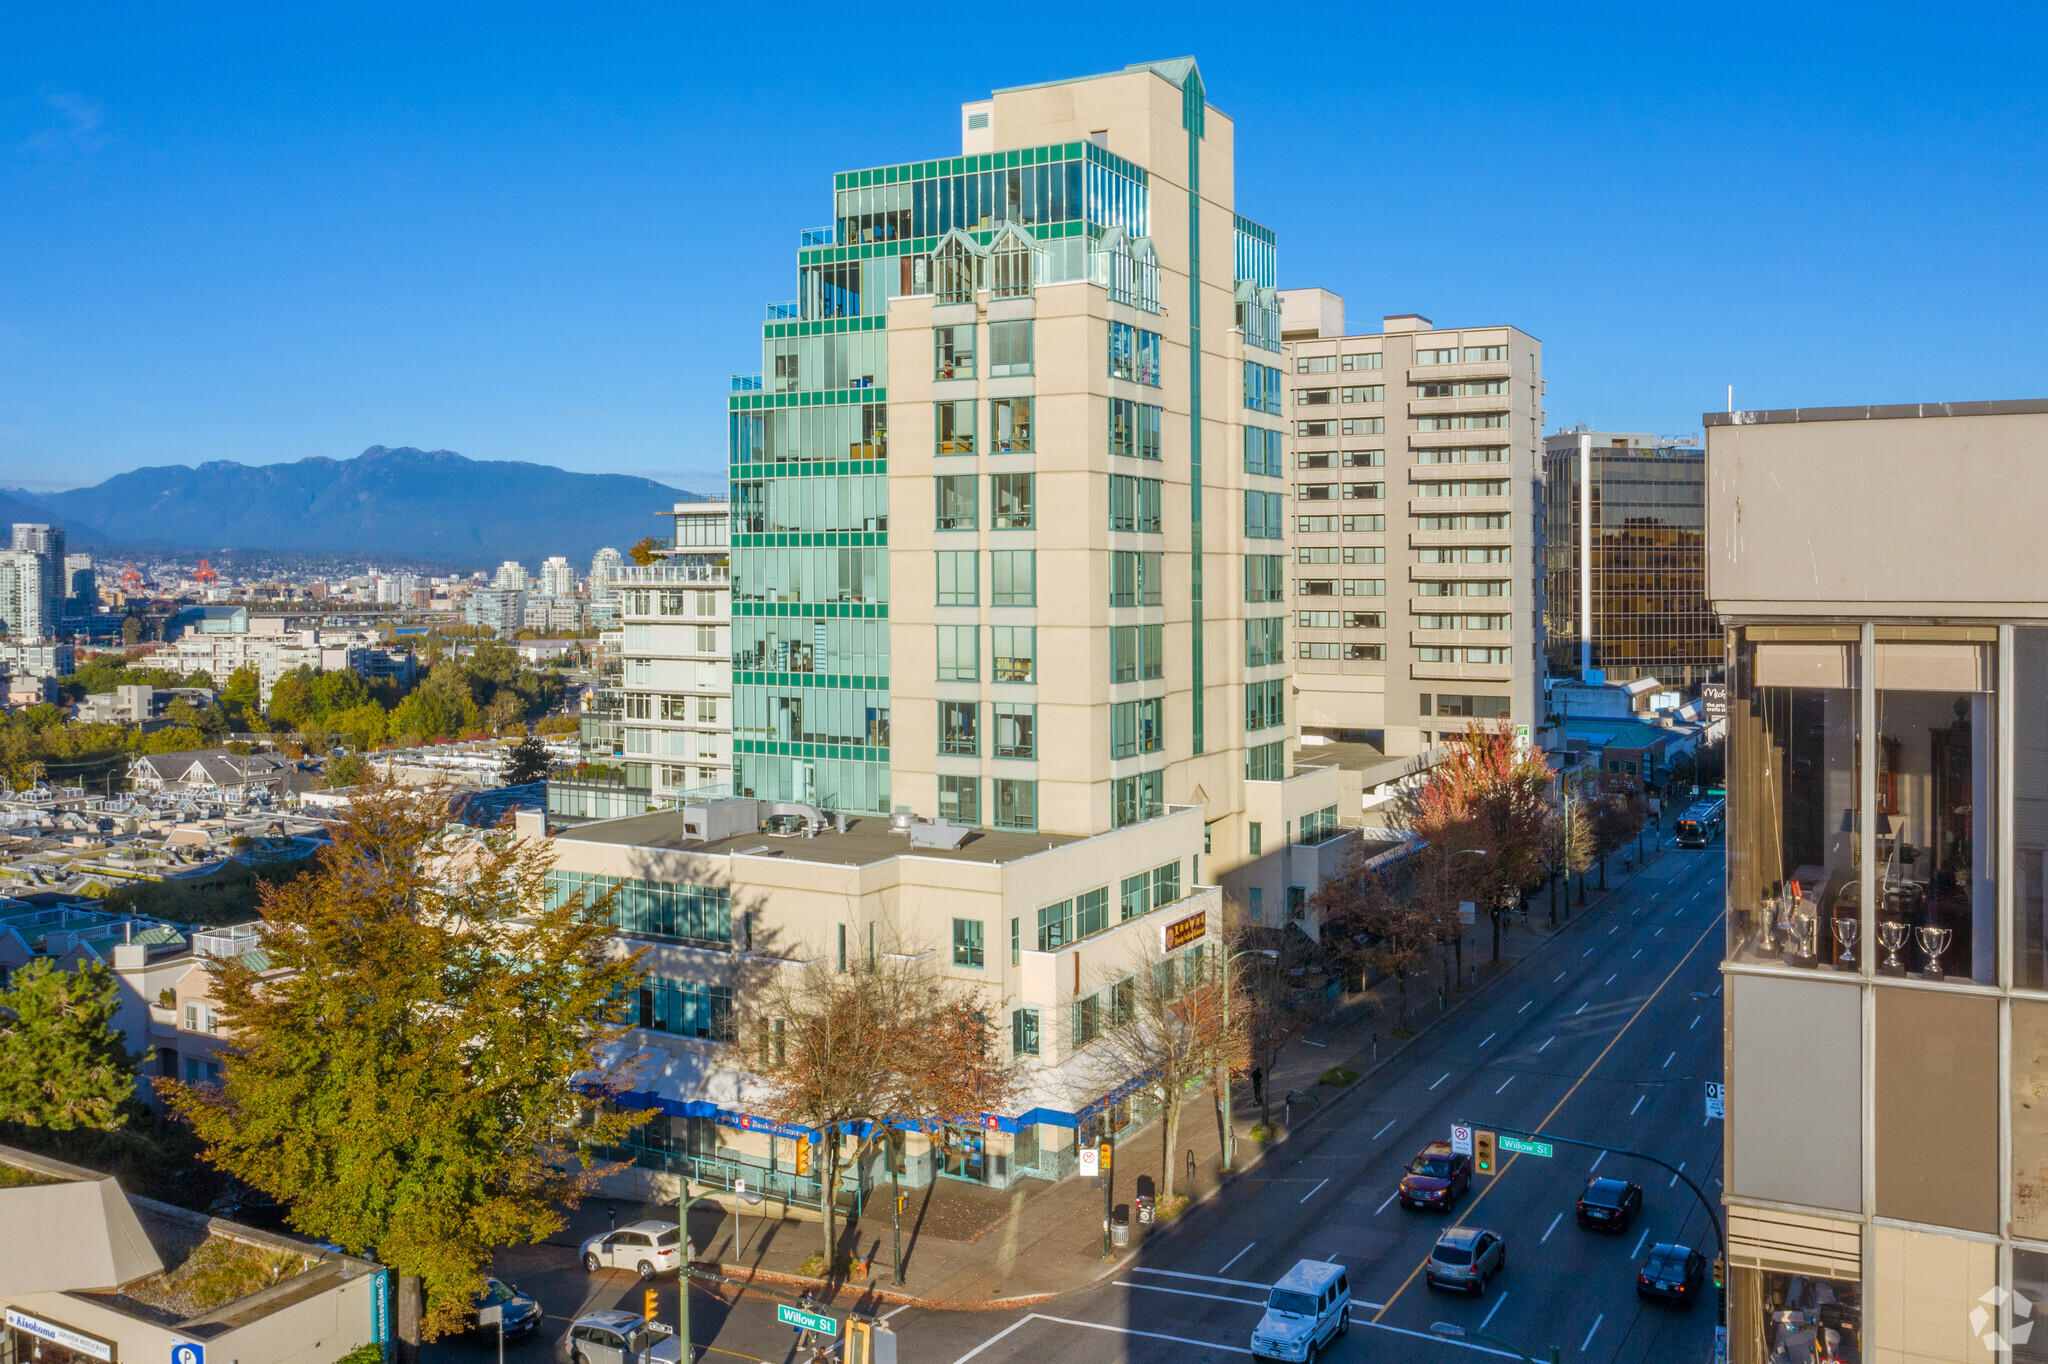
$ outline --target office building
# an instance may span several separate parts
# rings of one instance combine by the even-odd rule
[[[1559,675],[1593,669],[1618,682],[1650,677],[1681,688],[1720,678],[1723,670],[1721,631],[1705,600],[1705,456],[1698,437],[1601,432],[1582,426],[1544,439],[1544,598],[1550,671]],[[1580,470],[1590,463],[1592,478],[1582,481]]]
[[[480,587],[469,594],[464,603],[464,620],[468,625],[491,628],[498,639],[511,640],[524,626],[527,593],[523,587]]]
[[[1788,1359],[1957,1361],[2040,1358],[2048,1293],[2048,768],[2048,558],[2030,551],[2048,495],[2048,401],[1707,413],[1707,600],[1724,622],[1729,694],[1725,993],[1727,1124],[1723,1177],[1730,1253],[1730,1357],[1739,1364]]]
[[[548,596],[566,598],[575,596],[576,584],[574,570],[565,557],[553,555],[543,562],[540,572],[540,594]]]
[[[1543,471],[1538,458],[1543,396],[1541,344],[1510,326],[1443,328],[1418,315],[1386,317],[1379,333],[1346,335],[1342,298],[1323,289],[1281,290],[1282,335],[1290,348],[1284,384],[1266,410],[1284,414],[1292,436],[1291,463],[1282,473],[1276,451],[1245,451],[1246,466],[1263,459],[1260,482],[1285,501],[1284,527],[1265,523],[1265,534],[1293,537],[1285,591],[1294,617],[1293,666],[1301,727],[1333,738],[1374,738],[1389,755],[1413,755],[1481,720],[1539,721],[1543,650],[1541,552]]]

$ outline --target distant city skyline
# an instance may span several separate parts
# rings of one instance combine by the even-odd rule
[[[0,251],[14,266],[0,282],[0,484],[48,492],[147,465],[344,459],[374,443],[644,476],[702,493],[723,491],[727,375],[758,366],[744,341],[766,298],[790,297],[793,226],[830,221],[830,174],[915,153],[961,101],[1004,87],[1184,53],[1195,55],[1248,146],[1240,193],[1272,209],[1283,287],[1324,286],[1346,295],[1356,332],[1396,312],[1528,327],[1546,348],[1548,427],[1690,432],[1733,391],[1737,406],[1976,399],[2037,392],[2045,347],[2034,326],[2048,283],[2031,228],[2048,205],[2048,165],[2037,152],[2048,96],[2025,62],[2043,27],[2037,12],[2009,9],[1996,31],[1793,11],[1757,18],[1593,10],[1504,12],[1448,33],[1427,14],[1319,17],[1320,50],[1374,53],[1372,62],[1288,60],[1249,38],[1241,9],[1198,8],[1153,17],[1113,45],[978,14],[955,16],[956,54],[936,65],[921,43],[874,43],[851,81],[820,80],[806,64],[730,60],[786,41],[779,15],[629,11],[562,22],[495,13],[480,27],[452,14],[336,20],[288,12],[184,14],[120,7],[15,14],[0,62]],[[1914,79],[1886,77],[1900,31],[1913,33]],[[1892,372],[1911,354],[1911,391]]]

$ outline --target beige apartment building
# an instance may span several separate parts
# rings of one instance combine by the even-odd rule
[[[2048,1347],[2048,936],[2048,560],[2035,547],[2048,489],[2048,401],[1707,413],[1707,597],[1725,625],[1729,692],[1725,1076],[1728,1082],[1725,1179],[1731,1357],[1740,1364],[1784,1358],[1895,1361],[2039,1360]]]
[[[1292,539],[1286,598],[1293,614],[1293,675],[1299,723],[1306,732],[1337,738],[1374,737],[1389,755],[1414,755],[1479,719],[1539,723],[1544,647],[1541,568],[1543,379],[1541,342],[1510,326],[1443,328],[1418,315],[1389,316],[1378,334],[1346,335],[1343,298],[1322,289],[1281,290],[1282,334],[1288,348],[1284,401],[1289,435],[1287,529]]]

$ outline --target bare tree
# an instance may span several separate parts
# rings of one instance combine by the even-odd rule
[[[1314,899],[1322,913],[1324,941],[1348,961],[1354,961],[1397,980],[1399,1028],[1407,1030],[1409,1017],[1408,979],[1426,964],[1428,950],[1439,942],[1443,905],[1427,891],[1397,897],[1374,870],[1365,865],[1374,850],[1363,844],[1353,849],[1338,872],[1319,889]]]
[[[1176,1192],[1176,1151],[1184,1104],[1188,1094],[1223,1065],[1239,1060],[1241,1032],[1233,1025],[1226,1031],[1222,972],[1201,959],[1163,957],[1147,951],[1129,982],[1129,993],[1119,1001],[1101,1043],[1120,1074],[1142,1080],[1145,1090],[1160,1102],[1164,1199],[1173,1200]]]

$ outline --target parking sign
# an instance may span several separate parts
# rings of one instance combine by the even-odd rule
[[[1708,1081],[1705,1085],[1705,1113],[1708,1118],[1725,1119],[1725,1086],[1719,1082]]]
[[[203,1344],[180,1341],[173,1344],[171,1355],[172,1364],[204,1364]]]
[[[1453,1124],[1451,1131],[1451,1140],[1454,1153],[1469,1156],[1473,1154],[1473,1128],[1468,1124]]]

